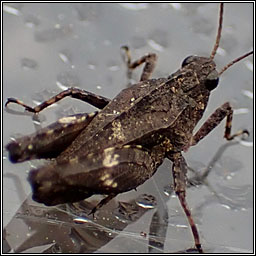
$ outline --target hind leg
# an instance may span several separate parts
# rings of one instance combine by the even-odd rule
[[[12,141],[6,145],[6,148],[9,153],[9,158],[13,163],[22,162],[27,160],[43,158],[55,158],[71,144],[74,139],[78,136],[81,131],[87,127],[92,120],[97,114],[97,111],[89,114],[78,114],[66,117],[61,118],[56,122],[46,127],[39,130],[35,133],[19,138],[14,141]]]
[[[110,147],[98,152],[85,155],[77,155],[70,159],[65,159],[61,161],[56,161],[50,164],[31,171],[28,178],[33,190],[33,199],[38,202],[48,205],[54,205],[63,203],[76,202],[84,199],[92,195],[97,194],[108,195],[91,211],[93,213],[112,199],[117,194],[134,189],[142,184],[154,174],[156,167],[150,154],[139,146],[132,146],[129,145],[119,148]]]

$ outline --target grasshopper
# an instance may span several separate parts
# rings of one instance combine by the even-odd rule
[[[198,231],[186,201],[187,165],[182,153],[195,145],[214,129],[226,117],[225,136],[228,141],[243,134],[248,134],[247,129],[231,134],[233,111],[229,102],[225,103],[215,111],[194,134],[194,128],[202,117],[207,105],[211,91],[217,87],[219,80],[219,76],[235,63],[253,53],[252,51],[234,60],[225,66],[218,73],[214,59],[220,41],[222,28],[224,4],[220,3],[219,24],[215,44],[209,57],[190,56],[184,59],[180,69],[166,78],[150,79],[156,63],[157,57],[155,53],[150,53],[135,61],[131,61],[131,56],[128,46],[123,47],[126,57],[126,63],[129,70],[133,70],[144,63],[143,71],[139,82],[121,91],[113,100],[76,88],[69,88],[37,106],[33,108],[14,98],[8,98],[6,104],[15,103],[24,107],[26,111],[37,113],[67,96],[81,100],[96,107],[100,110],[89,114],[85,113],[61,118],[57,122],[30,135],[17,139],[6,146],[11,161],[15,163],[38,158],[51,158],[48,164],[30,171],[28,179],[32,187],[34,200],[49,206],[80,201],[97,194],[108,195],[90,212],[93,213],[117,195],[136,188],[154,175],[158,168],[166,158],[173,162],[172,170],[175,192],[186,215],[194,238],[195,247],[199,252],[203,252]]]

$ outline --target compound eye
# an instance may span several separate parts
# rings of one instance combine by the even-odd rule
[[[192,62],[193,61],[195,56],[189,56],[187,57],[183,60],[183,61],[181,65],[181,67],[183,67]]]
[[[219,80],[219,75],[217,71],[215,70],[211,72],[207,77],[205,84],[207,89],[211,91],[212,90],[216,88],[218,84]]]

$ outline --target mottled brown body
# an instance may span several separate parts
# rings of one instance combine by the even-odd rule
[[[122,91],[112,100],[75,88],[71,88],[61,93],[33,108],[16,99],[9,98],[6,105],[12,102],[24,106],[26,110],[37,113],[53,103],[58,101],[67,96],[79,99],[89,103],[101,109],[99,112],[62,118],[58,122],[31,136],[27,136],[10,143],[6,147],[9,152],[11,162],[17,162],[37,158],[54,158],[49,164],[31,171],[28,178],[33,190],[33,199],[41,203],[48,205],[80,201],[95,194],[109,195],[99,203],[91,212],[94,212],[118,194],[136,188],[150,178],[166,157],[173,162],[172,172],[174,179],[174,188],[190,224],[197,250],[202,253],[199,235],[186,201],[187,164],[181,153],[191,146],[195,145],[227,116],[225,138],[229,140],[248,131],[244,130],[231,135],[232,108],[228,102],[219,107],[194,135],[194,128],[203,115],[209,99],[210,93],[218,85],[219,75],[226,67],[218,74],[213,60],[219,41],[222,22],[223,4],[221,4],[220,13],[220,23],[215,47],[210,57],[189,56],[184,60],[180,69],[167,78],[149,79],[154,69],[156,58],[156,54],[149,54],[132,63],[128,47],[122,47],[126,52],[128,69],[133,69],[140,65],[145,63],[140,82]]]

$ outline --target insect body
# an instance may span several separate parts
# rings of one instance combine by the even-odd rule
[[[31,171],[28,178],[33,190],[33,200],[49,205],[80,201],[95,194],[103,194],[108,195],[91,211],[94,212],[118,194],[136,188],[151,177],[166,157],[174,163],[172,169],[174,180],[174,188],[187,217],[195,240],[195,246],[200,253],[202,250],[198,232],[186,202],[186,181],[187,165],[181,153],[191,146],[195,145],[226,117],[225,138],[229,140],[248,131],[244,130],[231,135],[232,108],[228,102],[224,104],[214,112],[194,135],[194,128],[204,113],[211,91],[217,87],[220,74],[224,72],[229,66],[252,53],[251,52],[233,61],[218,72],[213,60],[220,40],[223,11],[223,4],[221,4],[218,34],[214,48],[210,57],[189,56],[184,60],[180,69],[167,78],[149,79],[155,65],[156,54],[149,54],[134,62],[131,61],[128,47],[124,47],[127,58],[128,69],[133,69],[145,62],[140,82],[122,91],[112,100],[75,88],[71,88],[55,96],[49,100],[34,108],[28,106],[16,99],[9,98],[6,105],[12,102],[24,106],[28,111],[37,113],[53,103],[67,96],[77,98],[90,103],[102,110],[92,114],[85,114],[63,118],[53,125],[42,130],[31,136],[21,138],[6,145],[11,161],[18,162],[35,158],[54,158],[49,164]],[[38,143],[40,137],[43,141]],[[65,143],[61,143],[63,139]]]

